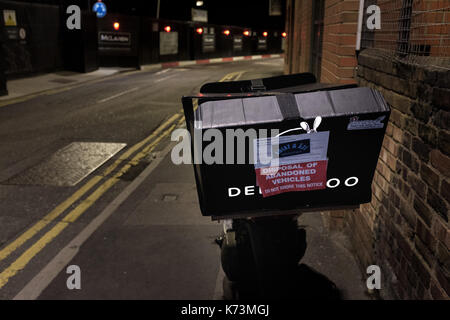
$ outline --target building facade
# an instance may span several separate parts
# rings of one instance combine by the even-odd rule
[[[353,83],[374,88],[381,92],[390,106],[392,111],[372,185],[372,201],[353,211],[331,211],[322,213],[330,231],[344,231],[351,241],[352,249],[360,264],[362,274],[367,278],[366,269],[369,265],[379,265],[382,272],[382,289],[376,292],[383,298],[406,299],[450,299],[450,237],[448,216],[450,205],[450,0],[369,0],[363,1],[341,0],[289,0],[287,4],[287,19],[288,41],[285,58],[285,73],[312,72],[321,82],[340,83]],[[368,9],[372,5],[381,15],[380,27],[372,30],[368,27],[368,19],[375,12]],[[358,24],[361,16],[361,32],[358,36]],[[359,15],[360,4],[364,11]]]

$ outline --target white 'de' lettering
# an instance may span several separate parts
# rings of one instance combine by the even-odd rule
[[[259,191],[259,194],[262,194],[261,189],[257,186],[252,185],[248,186],[244,186],[243,189],[243,195],[246,196],[253,196],[255,195],[255,191],[256,187]],[[240,187],[229,187],[228,190],[228,197],[236,197],[241,195],[242,191]],[[345,187],[352,187],[358,184],[359,183],[359,179],[358,178],[353,176],[346,179],[344,183]],[[332,178],[327,181],[327,188],[335,188],[340,186],[340,180],[336,178]]]

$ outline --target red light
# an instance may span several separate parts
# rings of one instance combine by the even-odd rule
[[[121,25],[117,22],[114,22],[113,27],[116,31],[119,30],[120,26]]]
[[[266,37],[268,36],[268,32],[263,32],[263,36]]]
[[[242,33],[246,36],[249,36],[250,34],[251,33],[247,30]]]
[[[165,28],[164,26],[164,30],[167,32],[171,32],[171,27],[170,26],[166,26]]]
[[[202,34],[203,32],[203,28],[197,28],[196,31],[198,34]]]
[[[226,29],[228,30],[224,30],[223,33],[223,34],[227,36],[230,35],[230,30]]]
[[[282,35],[283,38],[286,38],[287,37],[287,33],[285,32],[283,32]]]

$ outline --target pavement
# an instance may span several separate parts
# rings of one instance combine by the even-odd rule
[[[184,125],[180,97],[197,92],[204,83],[215,81],[258,78],[282,74],[283,59],[273,58],[262,61],[239,61],[219,64],[195,65],[117,74],[59,91],[22,96],[23,100],[7,104],[0,108],[0,253],[0,299],[221,299],[223,272],[220,266],[220,251],[214,240],[221,232],[222,226],[201,215],[198,204],[192,166],[174,165],[169,155],[174,143],[170,141],[171,131]],[[329,233],[324,227],[320,213],[304,213],[298,222],[307,229],[308,248],[302,262],[326,276],[336,284],[344,299],[367,299],[365,283],[343,235]],[[67,284],[71,274],[66,270],[70,266],[78,266],[81,273],[81,289],[69,289]],[[114,147],[110,153],[94,152],[81,143],[96,143]],[[76,154],[59,158],[54,155],[64,153],[72,143],[77,143]],[[54,180],[47,179],[49,163],[55,165]],[[78,179],[69,179],[67,172],[72,170]],[[95,157],[93,167],[75,165],[81,163],[91,163]],[[31,181],[24,179],[31,170],[34,174]]]

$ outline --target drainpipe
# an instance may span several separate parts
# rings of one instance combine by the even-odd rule
[[[361,40],[361,36],[363,20],[364,12],[364,0],[360,0],[359,3],[359,7],[358,24],[356,41],[356,45],[355,49],[356,53],[356,56],[358,56],[360,50]]]

